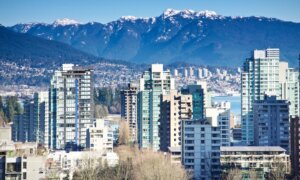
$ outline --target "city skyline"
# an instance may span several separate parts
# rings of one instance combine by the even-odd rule
[[[68,0],[64,1],[53,0],[55,1],[41,1],[32,0],[24,2],[18,1],[0,1],[0,25],[9,26],[19,23],[40,22],[51,23],[58,19],[66,18],[73,19],[81,23],[93,22],[107,23],[118,19],[122,16],[151,17],[158,16],[165,10],[169,8],[178,10],[191,9],[195,11],[209,10],[214,11],[218,14],[225,16],[260,16],[276,18],[286,21],[300,22],[300,15],[297,8],[300,6],[300,2],[295,0],[289,1],[289,3],[279,0],[273,1],[269,0],[261,2],[257,0],[251,1],[244,1],[232,0],[221,3],[215,0],[213,1],[198,1],[190,0],[182,2],[166,1],[162,1],[140,2],[136,0],[123,1],[115,0],[116,1],[102,2],[93,0],[88,3],[79,0],[71,1]]]
[[[179,180],[262,179],[300,179],[300,0],[229,0],[225,1],[211,0],[160,1],[116,0],[107,1],[57,0],[48,1],[30,0],[0,0],[0,179],[118,179],[139,180],[148,179]]]

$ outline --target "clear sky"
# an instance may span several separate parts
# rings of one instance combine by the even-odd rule
[[[141,17],[147,17],[158,16],[167,8],[179,9],[206,10],[216,11],[219,15],[234,16],[260,16],[273,17],[289,21],[300,22],[300,0],[0,0],[0,24],[7,26],[22,22],[22,23],[31,22],[41,22],[52,23],[55,19],[67,18],[74,19],[80,22],[85,23],[91,21],[106,23],[117,19],[122,16],[131,15]]]

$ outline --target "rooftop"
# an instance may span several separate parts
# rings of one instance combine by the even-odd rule
[[[282,152],[286,152],[287,151],[279,146],[232,146],[230,147],[220,147],[220,151],[230,151],[228,152],[233,151],[239,151],[239,152],[243,151],[247,152],[252,151],[252,152],[257,151],[267,151],[278,152],[278,151]]]
[[[169,152],[181,152],[181,147],[168,147]]]

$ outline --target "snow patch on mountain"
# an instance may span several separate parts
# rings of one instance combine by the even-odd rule
[[[81,24],[75,20],[70,19],[66,18],[62,18],[64,19],[58,19],[53,22],[53,25],[56,26],[63,26],[70,25],[74,25]]]
[[[121,20],[134,21],[138,19],[137,17],[133,16],[123,16],[122,15]]]
[[[174,16],[179,15],[184,18],[187,18],[192,19],[198,17],[215,18],[220,16],[214,11],[205,10],[203,11],[198,11],[188,10],[190,9],[182,10],[168,9],[166,10],[165,10],[161,16],[164,18],[169,18]]]

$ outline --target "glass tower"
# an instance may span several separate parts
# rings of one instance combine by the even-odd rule
[[[173,78],[171,78],[170,70],[164,71],[162,64],[152,64],[151,68],[147,71],[145,71],[139,81],[140,91],[138,94],[138,142],[140,148],[149,148],[155,150],[159,150],[160,146],[159,127],[160,129],[160,108],[162,99],[162,95],[169,94],[171,90],[175,89],[175,83]]]
[[[94,118],[93,101],[93,91],[92,70],[76,66],[72,64],[63,64],[62,70],[57,70],[51,79],[50,96],[50,102],[49,106],[50,110],[50,149],[68,149],[77,150],[86,146],[86,136],[87,128],[91,126]]]

